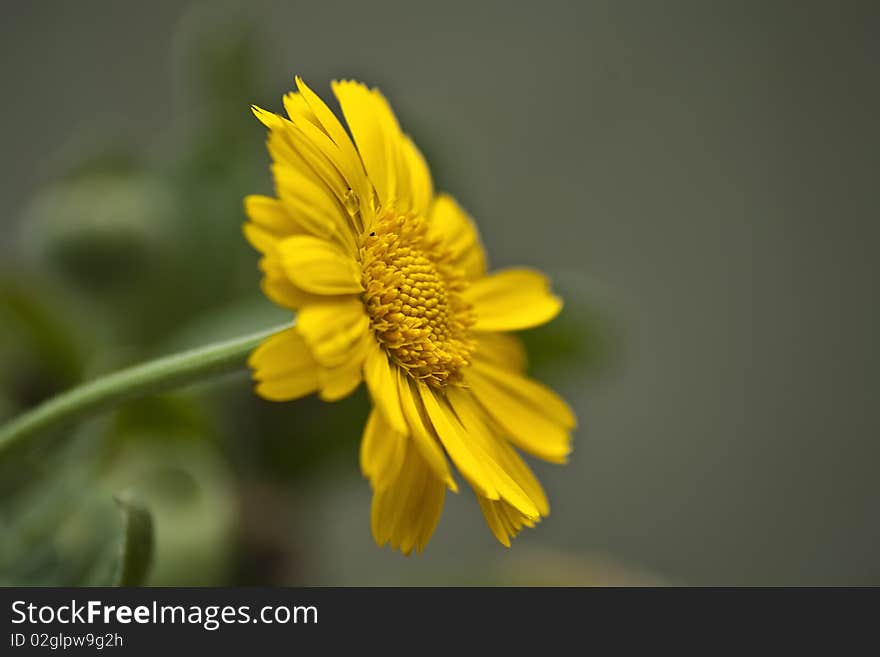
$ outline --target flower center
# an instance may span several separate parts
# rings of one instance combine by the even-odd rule
[[[469,357],[474,345],[469,335],[469,329],[475,321],[470,307],[460,296],[467,283],[458,269],[451,264],[449,252],[443,249],[439,240],[427,236],[427,223],[421,216],[401,215],[389,208],[375,221],[369,234],[364,236],[361,249],[363,298],[375,335],[389,356],[411,376],[437,387],[461,381],[460,371],[469,364]]]

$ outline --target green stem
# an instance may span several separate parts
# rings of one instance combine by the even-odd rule
[[[240,369],[245,365],[248,354],[267,337],[288,327],[282,326],[157,359],[116,372],[86,383],[58,395],[25,412],[0,428],[0,456],[12,447],[39,432],[71,422],[112,407],[126,400],[146,395],[160,393],[220,374]]]

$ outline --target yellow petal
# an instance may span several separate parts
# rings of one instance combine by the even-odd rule
[[[352,134],[365,169],[374,186],[381,205],[395,204],[400,211],[412,210],[412,193],[407,155],[404,151],[404,139],[396,119],[388,103],[378,90],[371,90],[361,83],[350,81],[338,81],[333,83],[333,90],[339,101],[343,114]]]
[[[251,353],[248,362],[257,383],[256,392],[261,396],[272,401],[292,400],[314,392],[318,387],[318,367],[301,336],[297,333],[295,328],[288,328],[268,338]]]
[[[333,192],[305,164],[301,165],[303,170],[292,167],[285,164],[276,163],[271,166],[278,196],[293,220],[302,227],[304,232],[340,244],[348,254],[354,256],[357,252],[354,227],[345,208]]]
[[[275,248],[279,238],[263,228],[251,222],[247,222],[242,225],[243,233],[247,241],[258,251],[262,253],[266,253]]]
[[[297,75],[296,83],[301,95],[316,118],[320,126],[329,137],[337,150],[337,154],[331,158],[337,165],[356,194],[360,198],[369,199],[372,194],[372,189],[369,185],[360,157],[346,131],[337,118],[322,100]]]
[[[252,105],[251,109],[256,118],[265,126],[271,130],[283,130],[286,122],[284,118],[274,113],[254,105]]]
[[[299,226],[291,219],[278,199],[261,195],[250,195],[245,197],[244,202],[245,212],[254,223],[277,235],[291,234],[302,232]]]
[[[354,364],[347,364],[334,368],[320,368],[318,373],[319,389],[319,398],[324,401],[333,402],[342,399],[352,393],[360,384],[363,380],[362,361]]]
[[[352,81],[333,81],[332,86],[334,93],[339,101],[344,117],[352,134],[365,169],[376,190],[380,201],[383,205],[395,197],[396,184],[392,152],[394,135],[389,134],[388,126],[381,119],[375,97],[365,85]]]
[[[251,220],[243,225],[243,230],[246,238],[258,251],[265,253],[273,249],[276,243],[285,237],[306,232],[292,218],[278,199],[259,195],[250,195],[245,198],[244,202],[245,212]]]
[[[418,508],[418,524],[410,539],[401,547],[406,555],[408,550],[415,549],[417,553],[421,553],[429,541],[439,520],[444,504],[446,486],[432,475],[430,470],[427,475],[423,493]]]
[[[318,374],[319,386],[320,387],[319,396],[323,401],[336,401],[350,394],[363,381],[363,368],[369,346],[373,339],[368,333],[363,333],[357,341],[347,350],[347,360],[333,367],[320,366]]]
[[[422,153],[408,136],[404,136],[402,147],[402,151],[409,174],[409,183],[411,188],[412,210],[415,214],[424,215],[428,212],[434,195],[433,184],[430,170]]]
[[[466,380],[483,409],[514,444],[537,457],[553,462],[564,463],[570,451],[570,429],[574,427],[572,414],[561,400],[543,386],[506,370],[504,380],[488,375],[484,363],[478,368],[476,363],[468,369]]]
[[[319,237],[328,238],[348,228],[348,224],[344,219],[344,209],[333,192],[310,170],[304,164],[299,167],[293,167],[286,163],[275,162],[271,167],[278,195],[298,224],[302,225],[307,232]]]
[[[438,393],[421,384],[422,395],[428,394],[432,397],[424,401],[429,416],[434,420],[432,405],[438,409],[443,422],[447,424],[445,431],[435,421],[434,426],[452,459],[478,493],[489,499],[504,499],[528,517],[537,518],[540,514],[536,503],[505,468],[498,456],[502,455],[496,444],[496,440],[480,417],[474,402],[471,402],[469,393],[453,388],[446,391],[444,400]],[[475,476],[483,477],[482,481],[473,482]],[[471,474],[464,469],[465,464],[470,468]],[[480,468],[474,472],[474,462]]]
[[[307,121],[320,128],[320,122],[310,108],[308,104],[300,93],[292,91],[284,95],[283,100],[283,105],[291,121],[295,124],[303,121]]]
[[[471,286],[463,293],[463,298],[474,306],[476,322],[473,328],[479,331],[511,331],[534,327],[547,322],[557,315],[562,307],[562,300],[550,293],[548,279],[542,274],[536,271],[527,269],[508,269],[495,272],[481,279],[472,282]]]
[[[415,384],[405,372],[397,367],[397,379],[400,403],[402,411],[414,443],[425,461],[432,470],[437,478],[444,482],[454,492],[458,491],[457,485],[453,478],[447,461],[442,448],[432,428],[430,419],[425,416],[424,409],[418,394],[414,389]]]
[[[285,271],[293,283],[304,291],[316,294],[332,295],[343,294],[356,294],[362,292],[360,267],[356,261],[344,253],[339,247],[315,237],[302,235],[287,238],[278,244],[278,252]]]
[[[535,380],[509,371],[494,364],[486,362],[479,357],[474,360],[473,370],[509,391],[512,394],[530,400],[532,405],[541,409],[556,422],[568,429],[576,428],[577,422],[576,417],[567,403],[551,389]]]
[[[477,346],[474,353],[479,354],[479,358],[499,367],[507,368],[522,373],[527,369],[527,354],[521,340],[516,335],[494,332],[482,332],[475,335]]]
[[[266,296],[276,304],[290,309],[296,310],[305,305],[339,297],[330,297],[308,293],[296,287],[290,280],[284,270],[276,249],[272,249],[265,257],[260,260],[259,266],[265,275],[261,282],[261,288]]]
[[[364,376],[372,399],[377,408],[382,412],[390,425],[397,431],[404,434],[408,433],[407,426],[402,410],[393,367],[389,362],[387,355],[374,339],[368,349],[364,367]]]
[[[408,443],[405,450],[404,460],[397,477],[388,487],[374,491],[371,509],[371,526],[375,541],[381,546],[387,543],[407,555],[414,549],[420,552],[428,542],[438,522],[444,501],[445,488],[442,482],[435,477],[412,444]]]
[[[496,509],[496,505],[494,501],[488,500],[478,495],[477,498],[478,502],[487,524],[495,537],[506,547],[510,548],[511,544],[509,534],[501,520]]]
[[[379,490],[374,490],[371,508],[371,527],[374,539],[380,547],[392,540],[392,548],[396,548],[401,544],[406,528],[414,524],[407,512],[408,497],[418,494],[414,491],[424,482],[424,470],[415,459],[414,450],[405,445],[404,460],[397,477],[389,486]]]
[[[307,121],[297,124],[280,116],[254,107],[254,113],[270,130],[267,146],[273,162],[282,163],[298,170],[305,174],[315,176],[332,190],[341,201],[350,187],[338,167],[331,161],[329,149],[325,148],[329,138],[325,133],[323,141],[319,136],[317,144],[312,138],[315,133],[310,130],[314,125]]]
[[[284,172],[296,172],[300,178],[310,181],[312,186],[321,190],[321,196],[328,196],[330,202],[341,209],[335,220],[344,231],[353,235],[361,232],[363,228],[358,212],[357,191],[367,197],[364,207],[370,208],[371,192],[369,188],[359,191],[368,184],[365,177],[360,184],[355,180],[349,181],[343,173],[338,148],[324,132],[309,121],[301,121],[296,124],[280,117],[276,117],[280,123],[270,131],[267,146],[273,161],[273,170],[280,197]],[[322,198],[321,208],[326,209],[328,199]],[[286,185],[289,191],[296,192],[297,186]],[[312,196],[313,188],[308,193]]]
[[[461,268],[468,279],[477,279],[485,275],[486,267],[485,253],[475,224],[468,214],[463,210],[453,198],[445,194],[438,195],[430,209],[429,222],[433,233],[440,237],[447,248],[451,251],[454,263]]]
[[[384,418],[383,414],[373,409],[368,418],[364,431],[360,449],[360,461],[362,473],[368,478],[374,490],[382,490],[388,488],[397,478],[403,463],[405,454],[407,437],[394,430]]]
[[[328,186],[347,210],[347,218],[353,221],[353,226],[356,233],[362,232],[364,226],[356,221],[359,217],[356,212],[360,207],[357,201],[364,199],[371,200],[373,192],[364,173],[359,159],[352,162],[346,160],[332,140],[320,127],[308,122],[301,122],[295,126],[299,133],[298,138],[305,141],[297,144],[297,150],[312,169]],[[368,204],[367,209],[373,208]]]
[[[476,442],[483,451],[516,483],[515,495],[520,491],[527,495],[531,503],[531,507],[523,504],[505,493],[505,489],[499,487],[502,492],[502,496],[521,511],[531,516],[535,515],[534,510],[541,516],[547,516],[550,510],[545,491],[529,467],[505,438],[492,431],[481,410],[470,392],[461,388],[449,389],[448,395],[450,403],[459,418],[470,440]]]
[[[523,514],[504,500],[488,500],[478,496],[478,501],[489,528],[499,541],[506,547],[511,547],[510,538],[515,537],[523,527],[534,527],[536,520]]]
[[[334,367],[351,360],[351,352],[359,343],[361,339],[369,330],[369,319],[359,298],[351,295],[340,299],[324,301],[304,306],[297,315],[297,325],[299,333],[303,336],[313,355],[320,364],[327,367]]]
[[[438,400],[433,390],[426,384],[419,382],[417,386],[423,405],[436,433],[453,462],[471,486],[481,495],[490,499],[499,499],[499,492],[486,468],[488,464],[482,454],[474,453],[460,423],[444,400]]]
[[[294,311],[307,302],[305,298],[313,295],[307,295],[293,285],[285,275],[274,275],[266,274],[260,284],[261,289],[266,297],[276,304]]]

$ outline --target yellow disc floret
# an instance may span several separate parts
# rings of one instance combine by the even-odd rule
[[[400,214],[389,207],[374,221],[369,233],[363,236],[361,250],[363,297],[375,336],[391,358],[411,376],[437,387],[459,382],[461,370],[469,364],[469,357],[474,345],[468,334],[475,320],[470,306],[463,301],[461,294],[467,283],[460,271],[450,264],[449,253],[442,248],[440,241],[429,236],[425,219],[421,216]]]

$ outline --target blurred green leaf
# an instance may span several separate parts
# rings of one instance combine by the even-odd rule
[[[40,281],[26,279],[20,275],[15,277],[0,277],[0,333],[7,337],[0,345],[0,387],[4,388],[11,399],[18,399],[22,405],[29,405],[58,390],[71,385],[80,378],[84,365],[77,322],[57,294]]]
[[[148,580],[150,585],[187,585],[194,586],[217,585],[223,582],[231,561],[233,531],[236,509],[235,487],[228,467],[209,440],[200,440],[196,437],[175,439],[170,436],[157,443],[153,434],[146,432],[126,438],[124,449],[115,455],[104,482],[105,490],[136,490],[139,496],[149,507],[155,530],[153,541],[154,557]]]
[[[45,259],[67,280],[88,292],[103,294],[129,286],[143,276],[151,267],[156,254],[166,249],[173,240],[178,215],[174,197],[170,189],[157,178],[144,174],[133,174],[116,172],[80,176],[46,187],[36,196],[27,208],[24,220],[24,247],[30,255]]]
[[[527,349],[531,369],[543,372],[562,367],[577,372],[579,376],[587,373],[593,375],[604,373],[612,361],[618,347],[618,337],[607,317],[581,303],[570,303],[559,317],[550,323],[521,333],[520,335]]]
[[[539,377],[557,369],[572,373],[581,380],[601,376],[614,366],[620,351],[620,331],[615,321],[617,300],[616,293],[601,283],[578,272],[566,271],[551,272],[550,276],[555,289],[565,301],[563,311],[552,321],[539,327],[519,333],[527,349],[531,373]]]
[[[68,169],[37,192],[27,204],[15,245],[14,278],[0,280],[0,336],[0,386],[0,417],[10,415],[93,374],[208,341],[213,330],[222,338],[289,319],[259,294],[257,256],[241,236],[243,195],[270,186],[261,129],[248,110],[249,103],[262,98],[259,53],[262,45],[244,13],[235,18],[207,7],[190,15],[176,40],[186,108],[178,133],[156,135],[151,149],[130,149],[112,134],[105,143],[88,143],[60,164]],[[259,406],[245,374],[173,395],[130,402],[93,423],[72,429],[77,437],[62,449],[49,443],[16,452],[0,466],[0,584],[39,585],[98,585],[143,583],[204,585],[223,583],[233,560],[237,505],[237,477],[248,476],[279,451],[297,467],[339,445],[314,432],[307,442],[315,453],[304,460],[294,453],[289,418],[295,413],[297,426],[310,426],[311,413],[292,409],[271,418],[277,443],[265,448],[259,428]],[[146,533],[145,521],[136,503],[113,504],[118,490],[137,490],[150,512],[152,565],[148,572],[141,567],[132,532]]]
[[[76,429],[72,439],[50,449],[44,447],[31,453],[27,450],[0,463],[0,534],[3,538],[0,554],[0,584],[34,586],[59,585],[107,585],[111,583],[117,554],[108,550],[108,546],[116,546],[115,537],[120,535],[122,520],[109,494],[100,482],[99,471],[95,465],[95,436],[99,434],[101,424],[93,422]]]
[[[203,407],[198,397],[181,393],[170,395],[150,396],[131,401],[120,407],[114,416],[112,434],[117,438],[112,442],[120,449],[131,439],[140,440],[146,432],[158,443],[180,440],[202,439],[211,434],[215,423],[211,413]]]
[[[115,583],[119,586],[139,586],[144,584],[152,562],[153,555],[154,535],[153,520],[149,510],[129,493],[124,493],[116,496],[115,500],[123,513],[123,532],[120,559]]]

